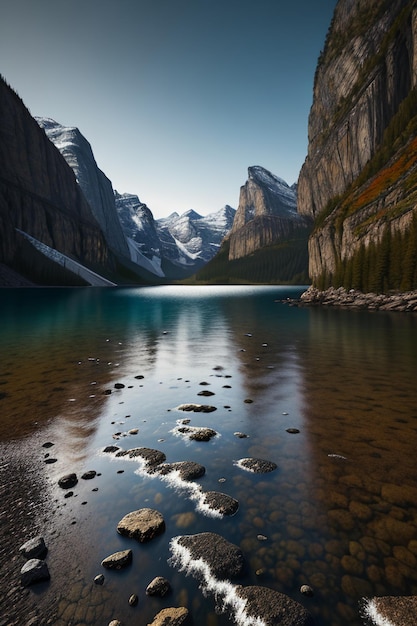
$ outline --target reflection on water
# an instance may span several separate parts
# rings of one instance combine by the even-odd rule
[[[241,584],[262,584],[287,594],[307,607],[322,626],[360,626],[358,602],[365,595],[417,594],[417,467],[413,458],[417,442],[417,419],[414,377],[417,363],[417,319],[411,315],[294,308],[279,301],[302,291],[294,288],[228,287],[164,287],[133,289],[71,289],[3,290],[0,305],[0,431],[2,459],[6,459],[24,475],[34,471],[38,481],[19,481],[19,498],[33,515],[33,528],[48,535],[51,582],[22,599],[16,591],[7,598],[8,580],[3,578],[2,612],[10,615],[12,598],[26,613],[33,609],[55,617],[55,624],[98,624],[117,618],[128,624],[134,618],[147,624],[162,607],[184,604],[192,611],[195,623],[216,626],[229,623],[230,614],[216,614],[214,597],[203,597],[196,581],[169,566],[171,537],[212,529],[243,548],[248,564]],[[197,490],[175,489],[171,483],[138,471],[137,463],[99,453],[112,442],[125,449],[141,446],[161,449],[169,461],[196,460],[207,468]],[[129,511],[146,506],[156,507],[165,516],[167,533],[145,546],[133,545],[114,531],[119,520]],[[182,403],[207,403],[216,406],[215,412],[187,414],[193,426],[209,426],[220,434],[209,442],[185,441],[172,435],[176,422],[185,416],[175,408]],[[201,490],[219,490],[239,500],[239,511],[232,517],[214,520],[202,514],[191,494]],[[134,564],[128,571],[107,573],[103,588],[91,584],[104,556],[128,546],[134,550]],[[80,480],[70,499],[57,486],[58,477],[72,470],[80,475],[91,468],[100,474],[92,481]],[[243,471],[235,461],[250,456],[273,460],[279,468],[270,474],[256,475]],[[143,590],[157,574],[169,577],[174,591],[168,599],[150,599]],[[16,552],[22,535],[20,520],[9,513],[4,531]],[[17,575],[18,562],[1,558],[10,578]],[[298,591],[304,582],[315,588],[314,598],[306,598]],[[139,605],[133,609],[126,602],[131,592],[140,595]],[[11,501],[8,472],[3,471],[2,485]],[[204,388],[215,394],[207,399],[198,395]],[[41,445],[48,440],[55,444],[47,450]],[[68,571],[75,582],[68,590]]]

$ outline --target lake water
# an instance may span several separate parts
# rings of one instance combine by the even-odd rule
[[[216,598],[174,560],[171,538],[212,530],[241,547],[247,560],[245,574],[233,583],[265,586],[286,594],[306,607],[321,626],[360,626],[360,602],[364,596],[417,594],[417,318],[414,314],[296,308],[280,301],[301,294],[303,287],[195,287],[168,286],[147,288],[2,290],[0,294],[0,437],[2,512],[0,565],[1,615],[9,618],[8,624],[23,624],[36,614],[40,624],[104,625],[116,618],[124,624],[148,624],[163,607],[186,605],[197,625],[218,626],[233,623],[233,606],[220,611],[221,597]],[[141,463],[101,452],[114,443],[122,448],[149,447],[164,452],[168,461],[195,460],[207,470],[193,491],[141,471]],[[46,539],[51,580],[25,590],[20,587],[21,542],[39,533]],[[146,506],[161,511],[166,523],[166,532],[145,545],[117,534],[117,523],[126,514]],[[212,517],[199,509],[198,491],[218,490],[240,501],[235,516]],[[192,426],[209,426],[219,434],[207,443],[184,439],[174,430],[185,417]],[[105,571],[100,562],[109,554],[129,547],[133,550],[133,564],[121,571]],[[278,469],[267,474],[251,474],[235,463],[248,456],[276,462]],[[145,588],[155,576],[166,576],[172,585],[171,595],[162,598],[146,597]],[[70,498],[57,484],[59,477],[75,471],[79,479]],[[185,413],[176,408],[183,403],[211,404],[217,409],[210,413]],[[299,593],[303,583],[314,589],[312,598]],[[92,481],[79,478],[88,469],[99,473]],[[136,607],[127,604],[131,593],[140,597]],[[92,581],[101,572],[106,576],[102,587]],[[201,398],[202,389],[215,395]]]

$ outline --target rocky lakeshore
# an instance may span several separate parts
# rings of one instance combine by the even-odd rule
[[[364,293],[353,289],[347,290],[342,287],[337,288],[331,287],[323,291],[311,286],[300,296],[299,300],[287,300],[291,303],[300,306],[317,306],[338,307],[356,309],[381,310],[389,311],[410,312],[417,312],[417,291],[403,292],[386,294],[368,293]]]

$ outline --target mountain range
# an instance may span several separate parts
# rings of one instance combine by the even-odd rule
[[[50,119],[37,117],[37,121],[74,171],[77,181],[81,188],[104,232],[109,245],[121,255],[128,258],[135,264],[159,278],[182,278],[195,272],[216,254],[224,237],[232,228],[235,210],[227,206],[217,212],[204,217],[191,210],[181,215],[174,211],[168,218],[155,220],[151,211],[145,203],[141,202],[138,196],[130,193],[119,193],[113,189],[111,182],[97,166],[90,144],[77,128],[64,126]]]

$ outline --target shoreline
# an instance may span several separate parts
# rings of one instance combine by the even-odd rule
[[[398,292],[389,294],[365,293],[353,289],[347,290],[342,287],[337,288],[331,287],[323,291],[311,286],[306,291],[302,293],[299,299],[295,300],[288,299],[284,302],[297,306],[323,306],[356,309],[410,312],[417,312],[417,291],[403,292]]]

